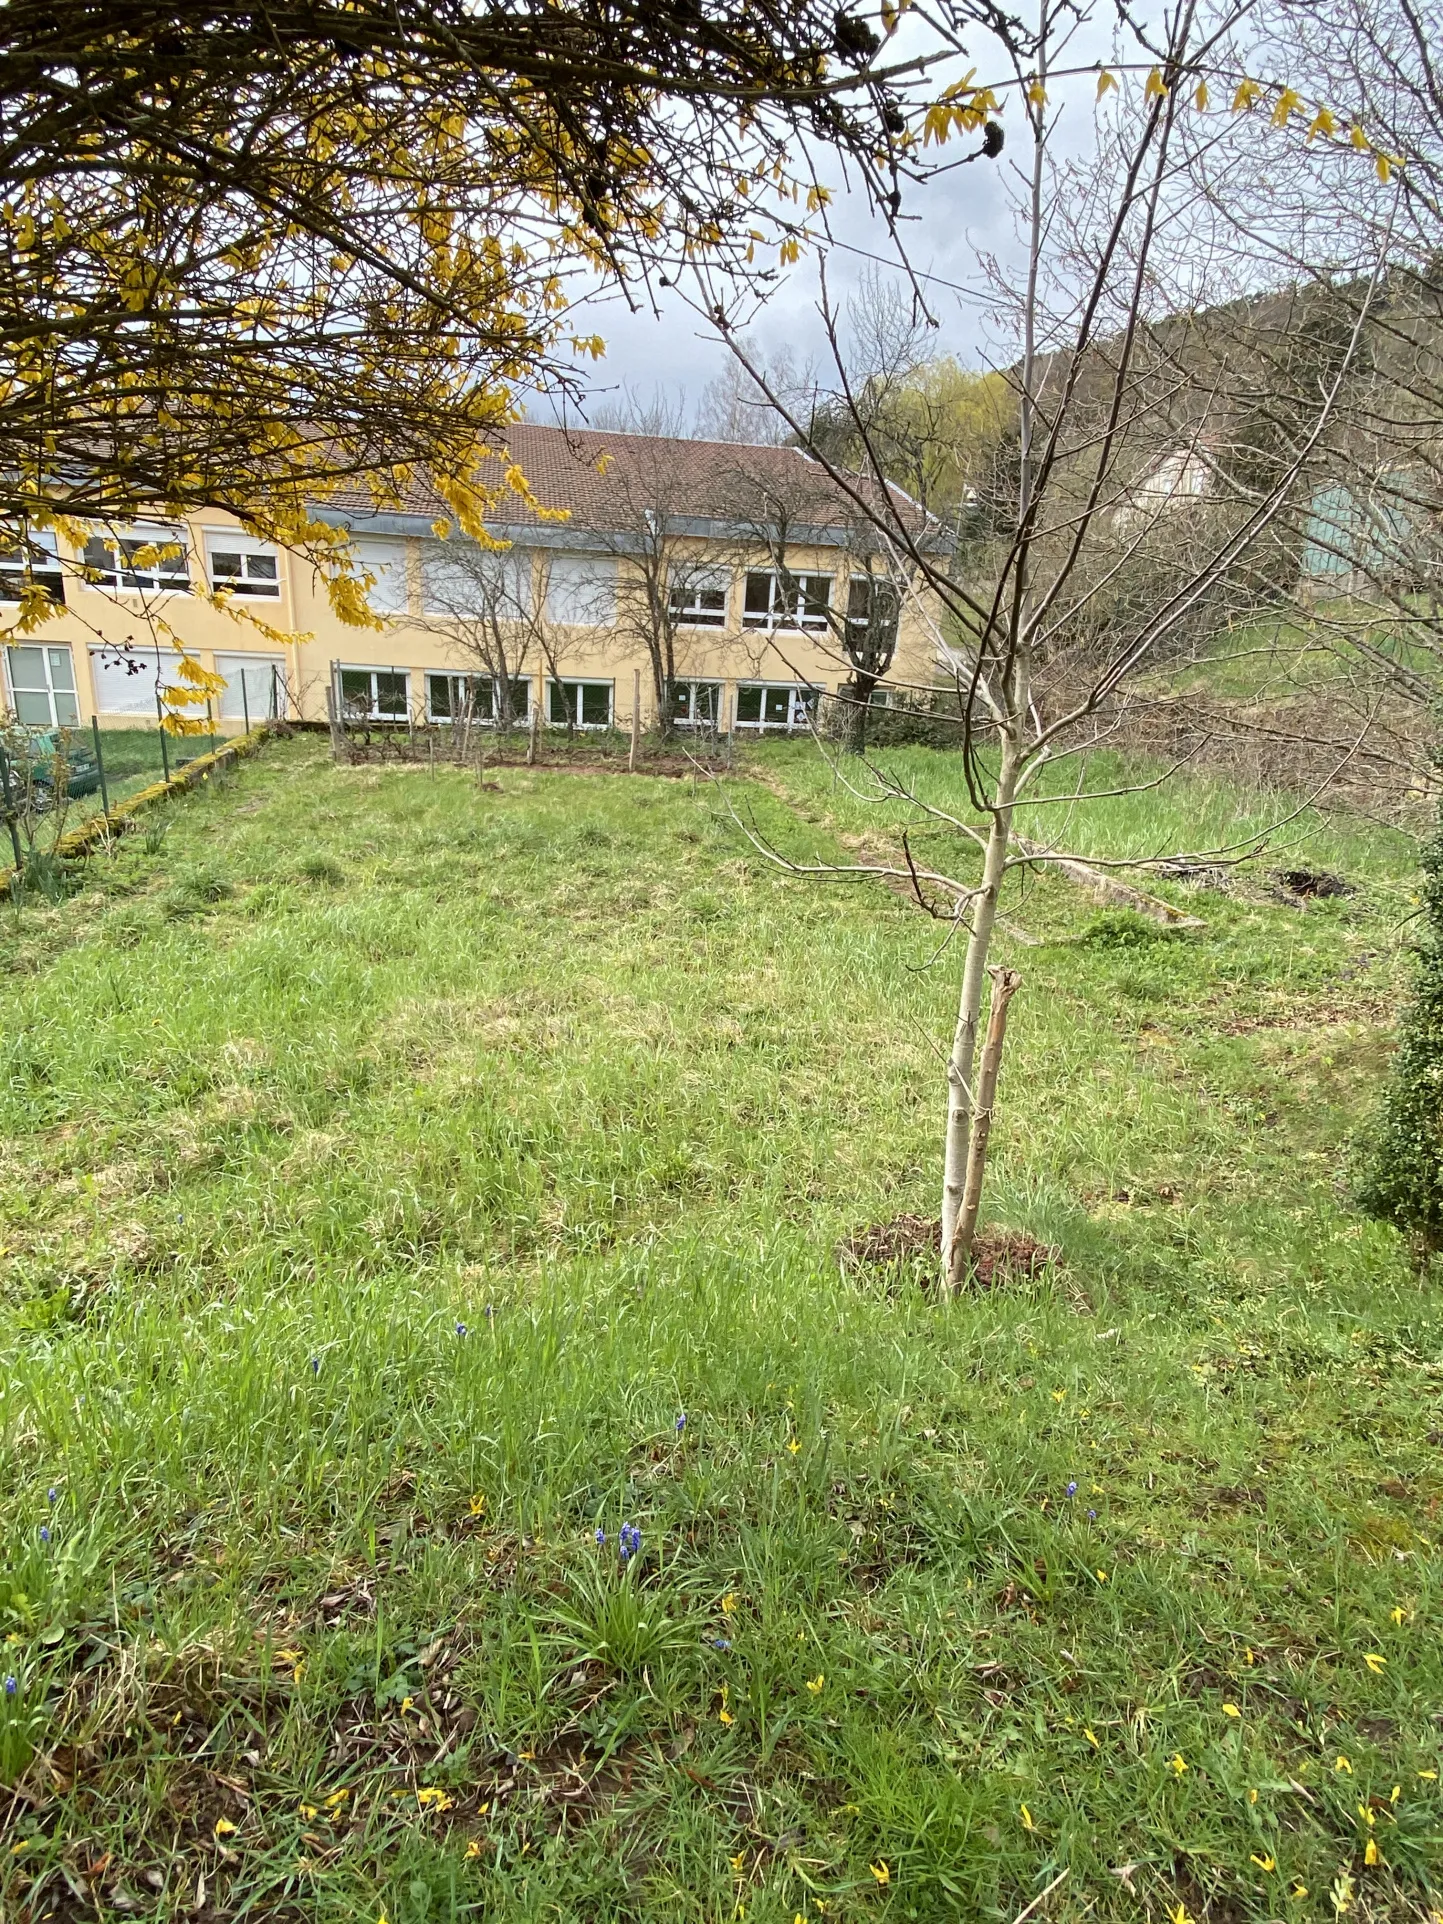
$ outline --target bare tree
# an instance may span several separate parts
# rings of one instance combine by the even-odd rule
[[[879,488],[887,491],[894,514],[908,526],[912,540],[925,543],[933,553],[945,545],[936,526],[877,477],[847,473],[847,489],[838,489],[827,467],[801,459],[785,470],[737,459],[727,485],[728,515],[739,533],[742,553],[765,556],[769,565],[755,609],[752,605],[752,581],[748,579],[745,620],[784,654],[788,636],[805,635],[848,674],[838,696],[843,708],[845,742],[856,753],[864,749],[870,705],[895,660],[902,606],[915,585],[915,569],[875,503]],[[832,573],[818,573],[810,560],[820,548],[835,555],[840,568],[841,594]]]
[[[423,556],[424,592],[427,625],[443,636],[473,676],[478,672],[490,688],[478,713],[473,700],[466,715],[510,729],[516,719],[515,685],[525,677],[537,656],[545,658],[543,610],[547,585],[544,572],[538,587],[531,549],[518,547],[499,551],[487,549],[464,535],[453,534]]]
[[[986,507],[990,538],[964,577],[928,548],[883,482],[888,464],[849,371],[836,314],[822,294],[837,373],[833,407],[844,410],[867,472],[858,480],[818,445],[812,450],[833,481],[926,583],[938,611],[934,638],[958,701],[959,760],[970,806],[949,812],[910,793],[900,779],[874,763],[872,792],[955,834],[981,865],[975,878],[918,869],[904,840],[905,866],[919,902],[951,924],[963,948],[957,1014],[947,1063],[941,1221],[944,1281],[954,1289],[966,1273],[976,1227],[1005,1003],[1016,983],[998,977],[991,956],[1003,886],[1022,866],[1079,866],[1060,841],[1073,808],[1088,796],[1087,753],[1113,738],[1137,680],[1197,618],[1222,619],[1230,595],[1255,598],[1249,567],[1299,494],[1354,361],[1380,263],[1364,276],[1360,312],[1310,390],[1292,395],[1284,434],[1262,434],[1262,458],[1247,460],[1252,435],[1270,425],[1269,396],[1218,423],[1201,377],[1157,323],[1205,304],[1210,281],[1232,296],[1240,265],[1223,250],[1211,186],[1193,173],[1195,124],[1225,139],[1230,118],[1208,113],[1207,82],[1238,70],[1235,35],[1243,9],[1184,0],[1158,34],[1140,26],[1118,49],[1123,86],[1110,71],[1099,84],[1095,151],[1073,163],[1055,141],[1059,104],[1068,98],[1064,51],[1081,25],[1101,22],[1101,8],[1044,0],[1034,34],[1000,24],[996,38],[1023,110],[1026,141],[1012,174],[1021,247],[1011,263],[985,262],[977,293],[989,298],[1013,355],[998,361],[1015,393],[1015,428]],[[1021,808],[1057,811],[1056,840],[1020,836]],[[977,1062],[989,974],[994,977],[994,1046]]]

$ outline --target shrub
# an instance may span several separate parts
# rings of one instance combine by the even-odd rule
[[[1381,1107],[1365,1141],[1363,1174],[1356,1200],[1367,1214],[1396,1226],[1412,1238],[1420,1271],[1443,1246],[1443,807],[1441,803],[1439,829],[1423,857],[1423,924],[1413,996],[1403,1015],[1399,1045]]]

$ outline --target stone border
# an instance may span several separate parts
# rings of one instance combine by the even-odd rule
[[[112,806],[108,812],[92,817],[60,838],[52,852],[63,861],[82,857],[113,834],[123,833],[130,819],[152,805],[181,794],[208,779],[212,773],[258,751],[270,737],[285,731],[273,723],[261,723],[215,750],[190,761],[169,780],[153,783]],[[12,894],[19,873],[11,866],[0,871],[0,897]]]

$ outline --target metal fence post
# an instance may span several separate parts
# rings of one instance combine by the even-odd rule
[[[156,694],[156,702],[162,759],[164,780],[168,784],[171,778],[167,736],[164,724],[164,715],[159,683],[157,681]]]
[[[21,849],[16,817],[16,808],[12,792],[9,757],[4,749],[0,747],[0,789],[3,793],[6,818],[12,845],[16,875],[24,869],[24,859]]]
[[[247,670],[243,665],[240,674],[241,692],[243,711],[243,723],[245,735],[249,735],[250,731],[247,686]],[[272,665],[272,675],[274,675],[274,669]]]
[[[108,819],[110,808],[100,732],[98,724],[98,717],[92,716],[93,744],[97,763],[104,813]]]
[[[639,743],[641,700],[641,677],[639,669],[635,669],[633,679],[634,685],[628,772],[634,774]]]

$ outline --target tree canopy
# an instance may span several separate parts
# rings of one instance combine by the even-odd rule
[[[887,60],[885,36],[829,0],[325,0],[290,6],[138,0],[13,0],[0,19],[0,519],[14,536],[64,516],[112,520],[146,508],[228,507],[262,532],[324,544],[305,504],[359,478],[382,500],[424,466],[463,526],[477,532],[491,503],[524,480],[504,463],[477,470],[478,448],[503,446],[519,384],[564,384],[601,342],[574,324],[568,277],[622,279],[635,291],[699,256],[734,274],[762,275],[795,250],[797,225],[826,201],[809,159],[819,142],[843,154],[875,198],[891,204],[907,162],[906,100],[925,63]]]

